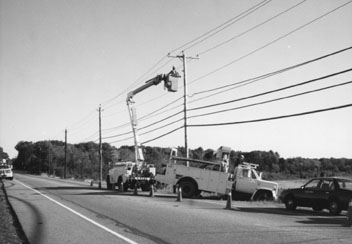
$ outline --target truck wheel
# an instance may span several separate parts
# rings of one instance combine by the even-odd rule
[[[258,192],[255,198],[256,201],[269,201],[273,199],[272,194],[270,192],[266,191],[260,191],[262,192]]]
[[[194,196],[197,190],[196,187],[196,185],[192,182],[188,180],[187,180],[180,182],[180,186],[182,190],[182,197],[186,198],[190,198]]]
[[[148,184],[141,184],[141,190],[144,191],[150,191],[150,185]]]
[[[125,182],[123,185],[123,188],[124,192],[127,192],[129,188],[130,184],[129,186],[129,183]]]

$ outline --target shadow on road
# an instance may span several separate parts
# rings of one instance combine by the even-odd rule
[[[129,197],[133,196],[138,197],[150,197],[148,192],[147,191],[143,192],[138,191],[138,195],[134,195],[133,191],[122,192],[109,190],[105,189],[100,189],[95,187],[75,186],[61,186],[57,187],[42,187],[34,188],[39,191],[45,190],[43,191],[64,190],[71,191],[69,190],[76,191],[83,190],[87,190],[90,192],[76,193],[72,193],[72,195],[80,195],[85,196],[83,195],[92,196],[100,196],[98,195],[105,196],[109,195],[114,196],[124,196]],[[159,198],[176,198],[176,195],[172,194],[162,193],[158,193],[156,190],[154,197]]]
[[[250,213],[271,214],[279,215],[292,216],[303,217],[296,221],[297,223],[313,225],[330,225],[333,227],[347,227],[347,219],[345,215],[333,216],[326,212],[315,212],[311,210],[305,209],[301,209],[293,211],[290,211],[283,208],[261,207],[253,207],[249,208],[239,207],[232,210],[235,211],[246,212]]]

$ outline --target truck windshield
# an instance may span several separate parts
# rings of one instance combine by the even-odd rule
[[[259,178],[257,172],[254,170],[252,170],[252,179],[256,179]]]

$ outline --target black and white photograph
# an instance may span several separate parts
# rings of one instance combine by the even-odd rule
[[[0,0],[0,244],[118,243],[125,244],[212,244],[216,243],[257,244],[352,244],[352,0],[61,0]]]

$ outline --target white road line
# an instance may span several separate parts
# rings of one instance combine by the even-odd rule
[[[104,226],[85,216],[72,209],[44,194],[32,188],[17,180],[13,180],[19,183],[33,191],[37,193],[51,201],[64,208],[80,217],[89,222],[104,230],[121,239],[131,244],[138,244],[138,243],[122,235],[117,233],[110,229]]]

